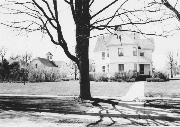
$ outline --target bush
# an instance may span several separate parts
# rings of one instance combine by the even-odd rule
[[[114,81],[122,82],[123,81],[130,82],[134,82],[136,77],[137,77],[137,73],[133,71],[129,71],[127,72],[115,73],[114,78],[111,78],[115,80]]]
[[[153,74],[153,78],[159,78],[164,80],[165,81],[169,81],[169,78],[167,74],[160,72],[156,72]]]
[[[156,78],[147,78],[146,81],[149,82],[164,82],[165,80],[164,79]]]
[[[61,80],[63,77],[59,71],[59,70],[52,69],[48,70],[36,69],[31,69],[29,72],[28,76],[28,80],[31,82],[53,82]]]
[[[132,79],[127,80],[127,82],[135,82],[135,78],[130,78]]]
[[[146,81],[146,79],[152,77],[149,75],[139,75],[136,77],[136,81]]]
[[[100,74],[95,74],[95,81],[100,82],[108,82],[109,79],[106,74],[98,73]]]

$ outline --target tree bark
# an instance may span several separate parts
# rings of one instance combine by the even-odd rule
[[[90,28],[90,21],[89,6],[89,2],[86,0],[77,0],[76,6],[75,10],[76,10],[76,44],[77,42],[76,49],[76,54],[78,58],[79,61],[78,66],[80,75],[79,79],[80,85],[80,98],[83,99],[90,99],[91,97],[90,89],[89,72],[89,46]]]

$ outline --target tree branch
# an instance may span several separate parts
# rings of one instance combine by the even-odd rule
[[[41,6],[34,0],[32,0],[33,2],[36,6],[43,14],[51,25],[56,29],[58,28],[52,23],[52,21],[53,19],[49,17]]]
[[[169,0],[161,0],[162,4],[172,11],[173,12],[174,12],[178,20],[180,21],[180,13],[176,10],[178,9],[174,9],[176,8],[172,6],[168,1]]]
[[[92,16],[91,15],[91,20],[93,18],[108,8],[117,2],[119,0],[114,0],[114,1],[102,9]]]

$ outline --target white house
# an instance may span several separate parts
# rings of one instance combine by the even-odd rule
[[[34,69],[38,68],[36,69],[42,69],[46,70],[55,69],[58,67],[52,59],[53,56],[49,51],[46,55],[47,58],[42,58],[38,57],[32,60],[31,63],[31,67],[36,68]]]
[[[146,75],[151,75],[152,73],[152,54],[154,50],[154,42],[152,38],[144,39],[140,38],[140,34],[129,32],[125,32],[117,30],[112,34],[111,34],[104,36],[99,37],[97,40],[94,51],[95,55],[94,62],[95,60],[95,72],[98,73],[104,73],[112,75],[117,72],[126,72],[130,70],[133,71],[139,72],[139,74]]]

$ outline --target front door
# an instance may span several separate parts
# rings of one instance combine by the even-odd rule
[[[144,74],[144,64],[140,64],[139,67],[140,65],[140,74]]]

